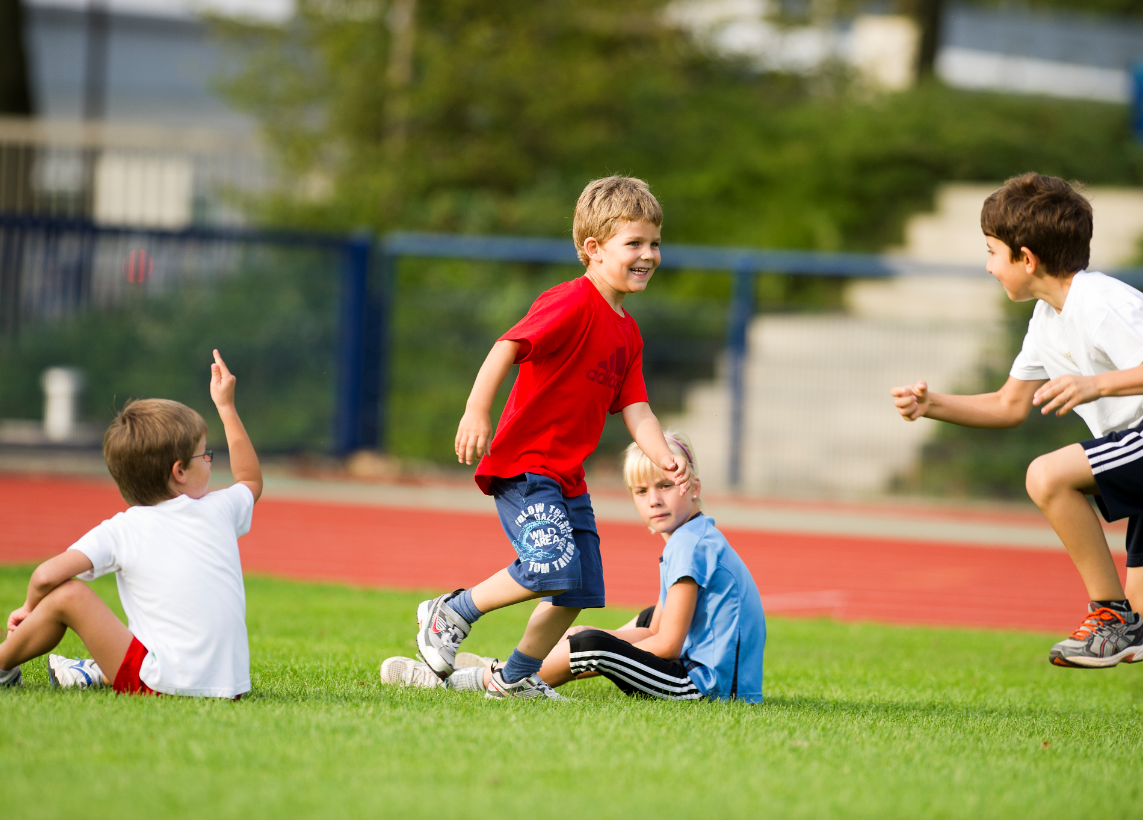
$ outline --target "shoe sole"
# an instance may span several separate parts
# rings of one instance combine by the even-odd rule
[[[1112,668],[1120,663],[1133,663],[1143,661],[1143,651],[1138,647],[1130,647],[1122,651],[1106,658],[1075,656],[1068,658],[1050,655],[1050,662],[1054,665],[1067,668],[1096,669]]]
[[[417,638],[417,644],[420,651],[420,657],[442,680],[447,678],[453,671],[453,667],[448,664],[436,649],[424,642],[424,623],[428,619],[432,601],[425,601],[418,605],[417,614],[418,629]]]
[[[489,658],[468,652],[458,652],[454,665],[454,669],[471,668],[493,668],[499,661],[494,658]]]

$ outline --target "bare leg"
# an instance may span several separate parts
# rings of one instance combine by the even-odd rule
[[[570,641],[565,639],[558,642],[545,659],[539,674],[542,679],[551,686],[558,687],[576,678],[570,671]]]
[[[557,644],[567,629],[573,624],[581,609],[577,608],[556,606],[546,601],[538,604],[531,617],[517,649],[522,653],[531,657],[541,659],[545,658]]]
[[[1100,523],[1085,494],[1098,494],[1098,488],[1084,450],[1078,443],[1037,458],[1029,467],[1026,484],[1029,495],[1046,516],[1068,551],[1078,570],[1091,600],[1121,600],[1126,597]]]
[[[559,595],[563,591],[532,591],[522,586],[513,579],[507,568],[472,588],[471,592],[473,603],[481,612],[485,613],[508,606],[542,597]]]
[[[1143,567],[1127,567],[1126,595],[1131,604],[1133,610],[1137,612],[1143,612]]]
[[[520,652],[533,658],[545,659],[544,668],[548,665],[547,657],[557,645],[564,645],[566,654],[567,641],[559,641],[566,630],[570,627],[582,609],[576,608],[555,606],[548,602],[544,601],[538,604],[531,617],[521,640],[517,648]],[[491,670],[486,668],[484,681],[486,688],[491,677]],[[541,676],[546,682],[550,682],[541,672]]]
[[[61,584],[49,593],[23,622],[0,645],[0,668],[8,669],[45,654],[57,646],[69,627],[74,630],[105,674],[113,678],[121,665],[132,639],[131,633],[99,597],[82,581],[70,580]]]

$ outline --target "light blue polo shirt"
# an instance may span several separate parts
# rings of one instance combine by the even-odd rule
[[[695,663],[688,673],[694,683],[708,698],[724,700],[732,697],[751,703],[762,703],[763,654],[766,637],[766,624],[758,590],[747,567],[716,527],[713,518],[700,514],[676,530],[667,541],[660,563],[660,601],[665,603],[667,590],[681,578],[691,577],[700,587],[695,612],[682,650],[681,661]]]

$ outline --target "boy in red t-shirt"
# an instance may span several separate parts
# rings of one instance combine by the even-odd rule
[[[424,661],[439,677],[451,676],[457,649],[481,614],[542,596],[521,641],[504,666],[495,671],[487,687],[487,697],[561,698],[537,676],[542,662],[583,608],[604,607],[605,596],[598,537],[582,464],[598,444],[607,414],[620,413],[637,444],[686,494],[691,478],[688,463],[671,452],[648,402],[642,372],[642,341],[636,322],[621,308],[625,295],[644,291],[658,264],[662,210],[644,181],[618,176],[592,181],[581,194],[575,210],[573,236],[586,275],[543,293],[524,318],[497,341],[477,375],[455,442],[455,453],[464,464],[482,455],[475,478],[482,491],[495,497],[501,522],[519,557],[510,566],[474,587],[420,603],[418,643]],[[425,665],[403,658],[390,658],[382,666],[382,680],[398,684],[429,673]],[[491,446],[491,406],[496,392],[514,363],[521,367]],[[454,688],[476,687],[468,677]]]

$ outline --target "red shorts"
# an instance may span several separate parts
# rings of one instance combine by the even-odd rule
[[[140,677],[141,664],[150,651],[134,636],[122,663],[114,679],[113,688],[115,692],[126,694],[158,694],[144,683]]]

